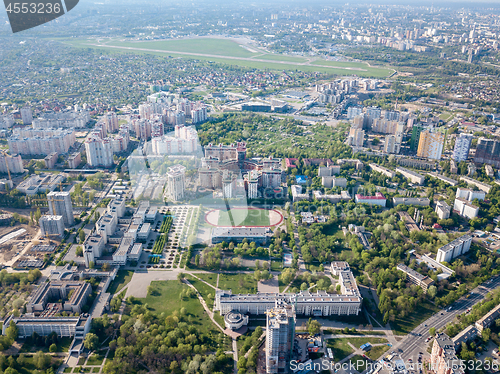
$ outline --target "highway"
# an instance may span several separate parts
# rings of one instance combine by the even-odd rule
[[[420,351],[426,354],[427,343],[424,341],[430,336],[429,329],[433,326],[437,331],[453,320],[458,315],[463,313],[475,304],[483,300],[487,293],[500,286],[500,276],[496,276],[472,290],[473,294],[469,298],[463,297],[451,304],[451,308],[448,312],[449,306],[435,314],[418,326],[401,341],[395,346],[395,350],[399,350],[401,358],[406,362],[410,357],[415,363]]]

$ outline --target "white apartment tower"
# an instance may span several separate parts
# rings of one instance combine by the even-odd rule
[[[47,197],[49,208],[50,215],[58,215],[62,216],[65,227],[71,227],[74,223],[73,211],[71,197],[69,192],[59,192],[53,191],[48,194]]]
[[[20,112],[21,112],[21,117],[24,125],[31,125],[33,121],[33,117],[31,108],[29,107],[23,107]]]
[[[462,133],[456,138],[455,145],[452,157],[454,161],[458,162],[465,161],[468,157],[473,137],[473,135],[469,134],[464,134]]]
[[[185,187],[185,176],[186,168],[181,165],[174,165],[176,166],[169,167],[167,173],[167,183],[166,196],[169,200],[178,201],[184,199]]]
[[[294,343],[295,329],[295,311],[293,305],[276,305],[276,307],[268,310],[266,320],[266,373],[273,374],[289,372],[289,366]]]
[[[99,166],[108,167],[113,164],[113,151],[111,139],[107,138],[101,139],[97,136],[92,135],[85,140],[85,145],[87,160],[87,162],[90,166],[95,167]]]

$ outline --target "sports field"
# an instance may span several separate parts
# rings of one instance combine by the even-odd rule
[[[269,210],[254,208],[233,208],[229,210],[212,210],[206,214],[205,219],[208,223],[214,226],[225,227],[238,227],[242,226],[251,227],[267,227],[274,226],[281,223],[284,217],[277,210]]]
[[[120,53],[151,54],[161,56],[180,57],[229,64],[251,68],[275,70],[298,70],[306,72],[319,72],[343,75],[355,75],[370,77],[386,77],[394,73],[393,69],[382,67],[374,67],[362,62],[345,62],[329,61],[312,57],[291,56],[271,53],[252,45],[228,38],[188,38],[184,39],[149,41],[132,41],[123,39],[119,40],[115,39],[102,40],[88,39],[72,39],[64,40],[67,44],[81,48],[93,48],[107,51],[109,53]]]

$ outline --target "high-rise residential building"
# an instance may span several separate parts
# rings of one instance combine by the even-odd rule
[[[119,125],[118,116],[113,112],[108,112],[105,116],[104,118],[107,129],[108,132],[112,133],[118,130],[119,129]]]
[[[54,152],[61,154],[67,153],[69,149],[76,141],[75,131],[72,129],[59,129],[46,128],[42,129],[15,129],[12,136],[7,140],[11,154],[32,155],[48,155]]]
[[[143,104],[139,105],[139,114],[142,120],[143,119],[150,119],[151,117],[154,113],[154,109],[152,104],[150,103],[145,103],[147,104]]]
[[[420,137],[421,132],[424,131],[425,127],[423,125],[417,124],[412,127],[412,133],[410,141],[410,149],[414,151],[416,151],[418,148]]]
[[[199,145],[197,132],[195,128],[191,126],[175,126],[175,136],[169,135],[165,135],[152,138],[151,145],[152,143],[152,153],[157,155],[180,154],[193,154],[199,149]]]
[[[67,158],[69,168],[74,169],[76,169],[81,163],[81,156],[80,152],[77,152],[72,154]]]
[[[384,151],[387,153],[395,153],[396,145],[396,137],[393,135],[389,135],[385,137]]]
[[[417,156],[431,159],[440,160],[445,140],[445,134],[438,132],[433,132],[426,130],[421,132],[417,152]]]
[[[7,129],[11,127],[15,122],[14,118],[12,114],[0,114],[0,128],[3,129]]]
[[[500,141],[482,138],[478,140],[474,161],[474,162],[478,163],[482,163],[489,164],[496,168],[500,168]]]
[[[350,131],[348,138],[348,144],[353,146],[356,147],[362,147],[364,142],[365,131],[358,128],[351,128]]]
[[[24,125],[31,125],[33,121],[32,109],[31,108],[26,106],[26,107],[21,108],[20,113],[21,111],[21,117]]]
[[[473,135],[469,134],[464,134],[462,133],[456,138],[455,145],[452,157],[454,161],[459,162],[464,161],[468,158],[469,152],[473,137]]]
[[[248,174],[248,199],[256,199],[258,196],[258,183],[259,175],[257,171],[255,170],[251,170]]]
[[[185,176],[186,168],[181,165],[175,165],[168,168],[167,175],[167,185],[165,195],[169,200],[178,201],[184,199],[185,189]]]
[[[61,128],[84,128],[90,120],[90,113],[86,110],[82,110],[80,111],[67,111],[52,113],[45,113],[40,117],[33,120],[33,128],[36,129]]]
[[[48,169],[53,169],[58,159],[58,153],[56,152],[54,152],[45,157],[44,161],[45,163],[45,167]]]
[[[270,374],[285,373],[291,372],[289,367],[294,346],[295,326],[295,308],[291,305],[281,305],[277,304],[274,308],[268,310],[266,320],[266,373]]]
[[[440,219],[448,219],[450,216],[451,211],[451,207],[444,201],[438,201],[436,205],[435,211]]]
[[[65,227],[71,227],[74,223],[73,209],[72,204],[71,197],[69,192],[58,192],[54,191],[47,194],[47,198],[48,202],[50,215],[57,215],[62,216]]]
[[[113,150],[111,140],[110,138],[106,138],[102,139],[99,137],[94,135],[90,135],[85,141],[85,145],[87,161],[88,164],[93,167],[101,166],[106,167],[110,167],[113,163]]]
[[[40,218],[39,223],[40,223],[41,235],[45,237],[57,236],[62,237],[64,233],[64,227],[63,217],[59,215],[45,215]]]
[[[24,173],[24,171],[22,159],[20,155],[14,155],[12,156],[4,154],[0,154],[0,173],[6,173],[9,171],[10,173],[19,174]]]

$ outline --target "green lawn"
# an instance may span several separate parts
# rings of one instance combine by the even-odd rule
[[[395,334],[400,335],[405,335],[407,334],[424,321],[429,318],[436,313],[440,311],[440,308],[427,302],[426,303],[420,304],[415,311],[408,316],[403,319],[398,318],[393,322],[390,323]]]
[[[217,283],[217,278],[218,274],[216,273],[195,273],[195,275],[199,278],[212,285],[215,287],[216,287]]]
[[[207,332],[215,328],[212,323],[207,323],[209,318],[198,299],[197,296],[190,298],[180,298],[181,291],[190,287],[185,284],[181,284],[178,280],[171,280],[167,281],[155,281],[151,282],[152,291],[148,293],[146,298],[136,299],[144,305],[148,303],[148,307],[153,313],[169,315],[175,311],[184,307],[191,319],[191,323],[197,327],[200,331]]]
[[[234,208],[227,211],[221,210],[219,211],[218,226],[269,226],[270,221],[269,218],[269,213],[267,210],[261,209]]]
[[[343,359],[355,351],[346,343],[348,343],[348,339],[328,339],[327,342],[327,347],[332,348],[332,349],[334,356],[334,361],[337,362]]]
[[[365,370],[366,370],[366,366],[367,362],[363,357],[359,355],[355,355],[349,360],[358,372],[361,373]]]
[[[235,294],[241,293],[242,294],[253,294],[257,292],[257,283],[255,279],[251,275],[239,274],[220,274],[219,283],[219,289],[226,290],[232,290],[232,293]]]
[[[387,345],[384,345],[380,346],[373,346],[371,350],[366,353],[367,356],[373,360],[376,360],[383,354],[387,351],[388,351],[390,347]]]
[[[87,360],[86,366],[87,365],[93,366],[96,365],[101,365],[104,359],[104,355],[94,354]]]
[[[186,277],[189,281],[198,291],[201,295],[205,301],[208,307],[212,310],[215,297],[215,289],[209,286],[203,282],[193,277],[194,276],[187,275]]]
[[[220,56],[237,57],[250,58],[260,53],[252,52],[242,46],[238,43],[234,41],[225,39],[199,38],[197,39],[167,40],[159,41],[120,42],[116,41],[108,42],[109,45],[125,47],[152,49],[164,51],[216,55]]]
[[[126,270],[119,270],[115,278],[111,283],[108,288],[107,292],[113,295],[118,293],[131,281],[134,271]]]
[[[374,344],[383,343],[387,343],[388,341],[387,339],[383,338],[362,337],[356,338],[345,338],[337,339],[335,340],[340,340],[345,339],[355,346],[359,348],[362,345],[368,343]]]

